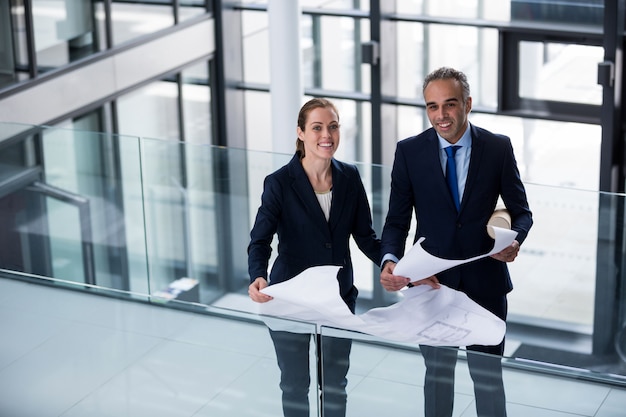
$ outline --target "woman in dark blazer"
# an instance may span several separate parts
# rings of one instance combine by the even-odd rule
[[[249,292],[251,299],[257,302],[267,302],[272,298],[259,291],[267,286],[289,280],[312,266],[337,265],[342,267],[338,273],[340,296],[354,313],[358,291],[353,282],[353,270],[349,244],[351,235],[362,252],[378,266],[380,259],[380,242],[373,229],[369,203],[358,171],[355,166],[338,161],[333,157],[341,139],[338,111],[327,99],[313,98],[301,108],[298,118],[296,152],[290,162],[265,178],[262,199],[252,231],[248,252],[249,273],[251,281]],[[309,416],[308,392],[310,383],[309,366],[310,335],[270,330],[281,372],[280,387],[282,391],[284,417]],[[352,340],[325,337],[317,356],[324,355],[323,365],[318,362],[318,369],[323,370],[322,393],[323,417],[345,416],[347,375]],[[268,279],[268,268],[274,234],[278,234],[278,254]]]

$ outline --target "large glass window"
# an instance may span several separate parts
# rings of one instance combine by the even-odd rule
[[[111,5],[112,37],[113,45],[118,45],[122,43],[141,36],[152,33],[171,26],[174,24],[174,16],[171,4],[155,4],[124,2],[113,1]],[[104,24],[104,8],[100,6],[98,16],[101,24]]]
[[[483,1],[479,0],[446,0],[434,2],[425,0],[404,0],[396,2],[398,13],[423,14],[430,16],[460,17],[465,18],[478,18],[479,8]],[[506,7],[508,2],[500,1],[501,7]]]
[[[157,81],[139,89],[120,97],[117,101],[118,105],[118,113],[119,133],[125,135],[180,140],[180,122],[177,107],[178,94],[177,83],[169,81]]]
[[[258,83],[269,84],[270,80],[269,70],[269,49],[268,18],[267,13],[254,11],[245,11],[240,15],[242,16],[243,68],[244,81],[248,83]]]
[[[245,94],[245,120],[247,144],[247,148],[251,150],[272,151],[273,147],[271,133],[271,122],[272,118],[271,109],[271,98],[269,93],[253,91],[247,91]],[[292,126],[285,126],[286,129],[291,128],[294,133],[293,138],[293,150],[295,153],[296,129],[296,121],[294,121]]]
[[[597,191],[599,186],[601,127],[597,125],[529,119],[472,113],[469,118],[471,122],[494,132],[505,134],[511,138],[522,177],[525,182],[545,185]]]
[[[347,9],[358,8],[362,10],[369,10],[369,0],[300,0],[301,7],[327,9]],[[258,4],[267,5],[270,0],[244,0],[240,3],[249,4]]]
[[[42,70],[53,68],[66,64],[94,52],[95,36],[93,2],[80,0],[33,0],[32,2],[35,43],[38,67]]]
[[[522,41],[520,45],[520,76],[519,93],[520,97],[539,100],[546,100],[598,105],[602,105],[602,88],[597,82],[597,73],[598,63],[603,61],[604,52],[602,47],[559,43]]]
[[[205,3],[207,3],[205,0],[179,0],[180,7],[179,14],[179,20],[180,22],[205,13],[207,12]],[[209,0],[208,4],[213,4]]]
[[[367,21],[348,17],[308,16],[303,20],[302,39],[304,83],[306,88],[320,88],[337,91],[363,91],[361,70],[367,66],[361,66],[360,57],[361,43],[369,40],[369,26]],[[369,91],[369,86],[365,87]]]
[[[212,103],[211,99],[212,93],[210,86],[209,73],[209,66],[207,62],[203,62],[185,69],[181,72],[182,82],[182,98],[183,140],[193,143],[212,143],[212,136],[213,124],[211,116],[211,109]]]
[[[396,119],[395,125],[397,133],[395,136],[396,140],[404,139],[422,132],[424,129],[429,127],[428,119],[425,116],[423,109],[410,106],[388,106],[390,112],[394,112]]]
[[[481,29],[467,26],[423,24],[416,22],[397,22],[396,27],[396,49],[397,61],[394,67],[397,72],[396,92],[399,97],[422,100],[422,86],[424,77],[431,71],[441,66],[453,67],[463,71],[471,81],[471,88],[474,105],[495,108],[497,103],[498,85],[498,32],[494,29]]]
[[[511,15],[512,19],[536,22],[559,23],[582,25],[595,25],[599,26],[603,24],[604,0],[570,0],[566,1],[550,0],[539,1],[535,0],[510,0]]]
[[[333,100],[339,112],[341,128],[341,140],[340,145],[335,154],[335,158],[350,162],[358,161],[367,163],[371,161],[371,149],[363,144],[371,143],[371,112],[369,103],[363,103],[352,100],[344,100],[337,99]]]
[[[395,2],[396,12],[406,14],[420,14],[434,17],[457,18],[465,19],[474,18],[483,18],[493,20],[522,20],[535,22],[539,21],[557,23],[573,23],[586,25],[590,24],[602,25],[604,0],[571,0],[567,1],[551,0],[451,0],[430,1],[426,0],[399,0]]]
[[[198,143],[212,143],[211,92],[209,80],[209,66],[207,62],[203,62],[184,69],[179,75],[173,75],[147,85],[122,96],[117,99],[119,132],[121,134]]]
[[[304,0],[300,0],[301,7],[324,9],[342,9],[346,10],[354,8],[364,10],[369,10],[369,0]]]
[[[85,57],[97,51],[98,36],[94,22],[94,2],[81,0],[32,0],[30,4],[32,12],[32,26],[33,42],[31,51],[28,35],[31,28],[27,26],[26,6],[22,0],[3,1],[0,10],[0,25],[2,33],[0,44],[0,67],[4,71],[24,71],[23,76],[17,78],[26,78],[30,67],[35,64],[31,61],[31,52],[36,60],[37,68],[32,72],[39,73],[51,70]]]

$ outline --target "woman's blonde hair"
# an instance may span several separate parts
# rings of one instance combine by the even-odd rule
[[[323,98],[313,98],[305,103],[300,109],[297,122],[297,126],[304,132],[308,116],[311,111],[317,108],[328,108],[332,110],[337,116],[339,119],[339,114],[336,107],[330,100]],[[296,152],[301,160],[305,155],[305,150],[303,141],[298,138],[296,140]]]

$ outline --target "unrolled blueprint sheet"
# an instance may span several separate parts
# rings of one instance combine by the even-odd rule
[[[498,253],[510,245],[517,236],[517,232],[499,227],[487,226],[492,229],[495,236],[495,241],[493,249],[486,254],[463,260],[450,260],[439,258],[430,254],[423,249],[420,244],[426,239],[421,237],[397,264],[394,270],[394,275],[410,277],[413,281],[429,277],[443,271],[458,265],[469,262]]]
[[[353,315],[340,297],[337,279],[338,266],[320,266],[307,269],[297,276],[285,282],[267,287],[261,291],[275,298],[269,302],[259,304],[259,314],[315,323],[319,326],[323,325],[360,332],[398,342],[444,346],[466,346],[474,344],[491,345],[498,344],[503,339],[506,327],[503,321],[471,300],[464,294],[444,286],[436,290],[424,285],[402,290],[400,301],[390,306],[372,309],[363,314]],[[496,253],[510,245],[517,233],[506,229],[494,228],[496,235],[494,248],[489,253],[466,260],[446,260],[429,255],[421,247],[422,240],[418,241],[396,266],[394,274],[408,276],[414,280],[430,276],[454,266]],[[281,330],[290,330],[266,317],[267,326]]]

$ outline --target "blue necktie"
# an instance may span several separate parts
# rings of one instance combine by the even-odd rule
[[[456,168],[455,157],[456,152],[461,146],[449,146],[445,148],[447,154],[446,173],[446,179],[456,207],[458,212],[460,208],[460,201],[458,187]]]

